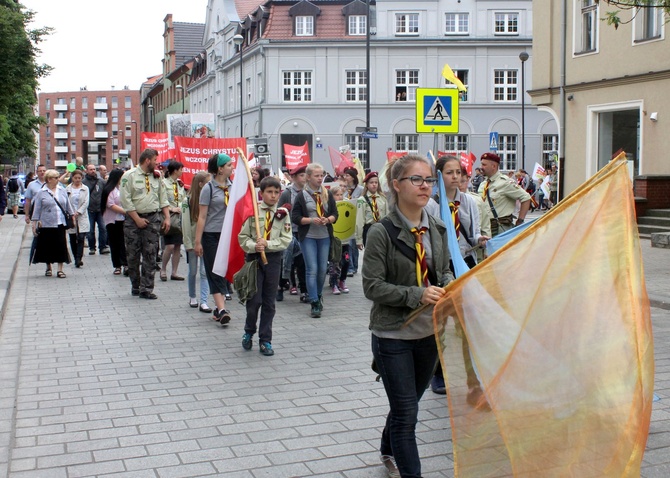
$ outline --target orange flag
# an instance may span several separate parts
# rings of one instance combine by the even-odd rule
[[[485,261],[452,283],[434,311],[436,338],[447,383],[456,477],[639,477],[651,417],[654,377],[653,346],[649,302],[645,285],[631,184],[624,159],[618,158]],[[476,408],[468,404],[463,347],[448,316],[462,324],[485,399]]]

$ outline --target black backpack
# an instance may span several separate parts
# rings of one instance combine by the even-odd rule
[[[16,178],[10,178],[8,184],[8,192],[13,193],[15,193],[19,191],[19,186],[18,179]]]

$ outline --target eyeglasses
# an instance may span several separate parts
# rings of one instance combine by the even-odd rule
[[[433,187],[437,182],[437,178],[433,177],[424,178],[420,176],[410,176],[408,177],[404,177],[399,179],[398,181],[409,180],[413,186],[417,187],[421,187],[425,182],[429,187]]]

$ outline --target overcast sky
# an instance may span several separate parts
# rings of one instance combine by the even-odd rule
[[[56,30],[40,46],[42,53],[37,62],[51,65],[54,69],[51,74],[40,82],[41,92],[77,91],[84,86],[91,90],[121,89],[125,85],[137,90],[146,78],[162,73],[163,43],[163,20],[167,14],[173,14],[173,21],[182,22],[205,23],[207,0],[117,0],[110,2],[95,0],[20,0],[25,7],[36,12],[33,28],[49,26]]]

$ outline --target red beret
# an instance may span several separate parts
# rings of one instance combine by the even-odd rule
[[[501,160],[501,158],[496,154],[492,152],[486,152],[481,156],[481,160],[488,160],[496,162],[496,163],[500,164]]]
[[[363,183],[367,183],[370,179],[374,178],[378,178],[378,173],[375,171],[368,173],[365,177],[363,181]]]

